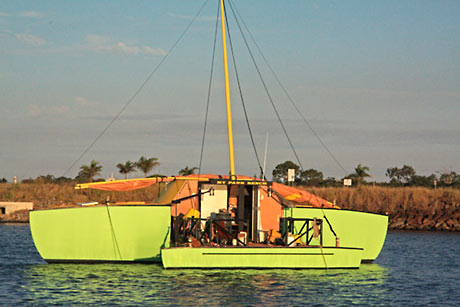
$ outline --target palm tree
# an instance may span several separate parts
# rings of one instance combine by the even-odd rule
[[[85,178],[92,182],[94,177],[98,175],[100,175],[101,169],[102,171],[102,166],[98,164],[100,163],[98,162],[94,160],[93,159],[88,167],[88,165],[84,165],[80,167],[79,177]]]
[[[359,163],[355,169],[355,172],[354,177],[356,178],[357,182],[358,186],[359,185],[363,182],[365,177],[369,177],[371,176],[367,173],[370,169],[368,168],[370,167],[364,166],[360,163],[360,165]]]
[[[157,158],[150,158],[148,159],[143,156],[142,155],[138,162],[136,162],[136,167],[144,173],[144,177],[147,177],[147,173],[148,173],[155,167],[160,165],[160,164],[157,160],[159,159]]]
[[[129,173],[134,172],[135,170],[136,164],[128,160],[128,161],[125,162],[125,164],[120,163],[116,165],[119,170],[120,173],[125,175],[125,179],[127,179]]]
[[[179,171],[179,175],[184,176],[195,174],[195,170],[199,169],[198,168],[198,167],[187,168],[189,167],[187,165],[186,167],[182,169]]]

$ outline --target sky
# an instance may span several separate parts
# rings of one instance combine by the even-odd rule
[[[103,166],[101,177],[122,177],[115,165],[129,160],[136,161],[142,156],[159,158],[160,165],[154,172],[172,176],[186,166],[195,167],[199,164],[213,47],[217,7],[217,0],[209,0],[198,17],[175,48],[171,48],[205,1],[200,0],[178,1],[40,1],[2,0],[0,4],[0,177],[11,181],[15,175],[19,180],[45,175],[76,177],[80,166],[96,160]],[[255,47],[251,45],[257,64],[304,168],[321,170],[326,177],[342,178],[360,163],[370,168],[371,180],[384,181],[387,168],[411,164],[419,175],[460,170],[460,1],[318,1],[232,0],[269,63],[305,117],[340,165],[326,151],[291,105]],[[263,160],[267,134],[266,172],[270,174],[276,165],[287,160],[296,161],[269,101],[229,9],[227,9],[238,72],[259,158]],[[223,78],[222,49],[218,44],[213,76],[208,123],[201,173],[229,173]],[[234,73],[230,70],[236,173],[247,175],[260,174],[249,136]],[[162,63],[139,93],[97,142],[78,160],[84,152],[122,109],[163,59]]]

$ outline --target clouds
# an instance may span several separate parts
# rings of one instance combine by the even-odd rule
[[[169,16],[180,19],[191,20],[193,19],[193,16],[191,15],[183,15],[172,13],[168,13]],[[197,18],[198,21],[202,21],[204,22],[215,21],[216,19],[216,17],[214,16],[204,16]],[[220,21],[220,17],[219,15],[219,19]]]
[[[27,50],[28,54],[32,53],[41,55],[48,54],[77,55],[81,55],[85,53],[104,54],[131,56],[163,56],[167,53],[161,48],[154,48],[150,46],[136,43],[112,39],[108,36],[88,34],[82,43],[54,47],[50,48],[35,50]],[[36,35],[25,32],[23,33],[14,34],[15,38],[23,43],[36,47],[43,46],[47,43],[47,40]],[[50,45],[56,45],[56,44],[50,41]]]
[[[41,107],[35,104],[31,104],[27,106],[27,110],[26,114],[28,118],[30,118],[37,119],[42,117],[58,115],[58,116],[69,115],[70,115],[72,111],[70,107],[66,105],[62,105],[51,107]]]
[[[68,103],[59,105],[51,106],[32,104],[27,105],[27,108],[25,113],[28,118],[33,118],[35,119],[44,117],[55,116],[75,116],[80,112],[99,105],[98,101],[92,101],[85,98],[81,96],[76,96],[73,101]]]
[[[38,36],[27,33],[21,33],[19,34],[15,34],[16,39],[24,43],[35,46],[41,46],[45,44],[46,42],[46,40]]]
[[[83,51],[99,53],[121,54],[128,55],[147,55],[151,56],[160,55],[165,55],[166,53],[163,49],[159,48],[153,48],[149,46],[143,45],[143,46],[135,43],[131,43],[120,41],[115,41],[110,38],[111,37],[92,34],[88,34],[85,40],[85,44],[79,46],[75,46],[76,49],[80,49]]]
[[[40,12],[34,11],[25,11],[21,12],[16,16],[21,17],[37,18],[41,18],[45,17],[45,14]]]
[[[47,15],[46,14],[41,12],[36,11],[32,11],[28,10],[30,11],[20,11],[22,12],[12,14],[0,11],[0,17],[13,17],[32,18],[43,18]]]
[[[163,49],[159,48],[152,48],[148,46],[143,46],[142,49],[143,54],[148,55],[166,55],[166,53]]]
[[[92,104],[93,103],[84,98],[79,96],[76,96],[74,100],[75,104],[79,105],[80,106],[88,106]]]
[[[36,105],[31,104],[33,105],[27,105],[27,116],[31,118],[35,118],[39,117],[42,113],[40,108]]]

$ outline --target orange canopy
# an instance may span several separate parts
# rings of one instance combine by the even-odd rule
[[[304,190],[284,185],[279,183],[273,182],[272,187],[273,190],[285,199],[297,203],[306,203],[314,207],[319,207],[332,208],[336,207],[330,202],[322,198],[315,195]]]
[[[195,175],[181,176],[159,177],[145,178],[118,180],[98,182],[87,183],[77,184],[75,189],[93,189],[109,191],[129,191],[137,189],[145,188],[159,182],[163,182],[167,183],[176,180],[188,180],[207,181],[210,179],[229,179],[229,176],[222,176],[210,174],[202,175],[197,175],[193,174]],[[238,179],[254,180],[258,180],[258,179],[245,176],[238,176]]]
[[[159,182],[163,182],[167,183],[173,181],[177,179],[196,180],[202,180],[207,181],[208,179],[204,177],[199,177],[195,176],[162,177],[144,178],[108,181],[88,183],[78,184],[76,185],[75,189],[93,189],[109,191],[129,191],[137,189],[145,188]]]
[[[203,175],[198,175],[162,177],[144,178],[121,180],[108,181],[100,182],[77,184],[75,189],[93,189],[109,191],[129,191],[137,189],[145,188],[159,182],[170,182],[176,180],[186,180],[207,181],[210,179],[229,179],[229,176],[221,176],[213,174],[207,174]],[[330,202],[304,190],[284,185],[273,181],[272,186],[273,191],[275,192],[285,199],[298,204],[307,204],[316,207],[320,207],[331,208],[336,207]],[[236,176],[240,180],[262,180],[256,178],[245,176]]]
[[[75,189],[93,189],[109,191],[128,191],[136,189],[144,188],[154,184],[160,181],[159,178],[144,178],[140,179],[119,180],[99,182],[78,184],[76,185]]]

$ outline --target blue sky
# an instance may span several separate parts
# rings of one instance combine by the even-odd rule
[[[305,116],[347,171],[351,172],[358,163],[369,166],[374,180],[384,180],[387,167],[412,165],[419,174],[427,175],[444,170],[460,170],[460,1],[249,1],[233,0],[271,65]],[[0,177],[24,179],[44,174],[62,175],[119,111],[161,60],[205,1],[3,1],[0,8]],[[67,175],[73,177],[78,173],[78,168],[94,159],[103,165],[102,177],[113,174],[120,177],[115,166],[118,162],[135,161],[141,156],[158,157],[161,165],[157,171],[164,174],[174,174],[186,165],[198,167],[212,48],[217,1],[210,0],[196,22],[142,91],[110,129]],[[267,167],[269,173],[277,163],[294,159],[243,45],[235,24],[232,20],[232,35],[242,83],[258,151],[263,156],[265,136],[269,132]],[[343,177],[344,173],[321,146],[290,105],[257,53],[253,49],[272,95],[305,168],[320,169],[326,176]],[[210,120],[202,172],[228,173],[222,61],[216,63],[210,111]],[[231,76],[237,173],[251,175],[259,172],[248,136],[234,78]]]

